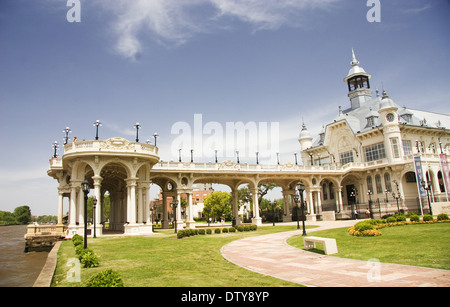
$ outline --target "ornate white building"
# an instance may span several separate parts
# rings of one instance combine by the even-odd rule
[[[216,183],[228,185],[232,189],[233,215],[239,225],[238,187],[243,184],[249,184],[252,194],[252,210],[253,223],[261,224],[258,196],[258,184],[273,183],[282,188],[285,220],[291,221],[297,205],[293,202],[296,186],[301,181],[305,186],[305,198],[307,219],[314,220],[318,217],[325,219],[351,218],[354,209],[361,210],[367,207],[370,200],[372,212],[381,215],[402,210],[427,212],[427,199],[419,196],[415,170],[414,157],[421,156],[425,183],[430,186],[430,202],[448,202],[445,184],[446,175],[442,168],[440,154],[450,154],[450,116],[400,107],[383,90],[382,97],[373,94],[370,84],[371,75],[362,68],[353,53],[350,71],[344,80],[348,84],[350,108],[343,110],[339,107],[339,113],[323,130],[316,139],[311,136],[304,123],[299,138],[303,165],[289,163],[276,165],[244,164],[227,161],[212,163],[161,162],[158,155],[158,148],[152,145],[128,141],[122,138],[114,138],[103,141],[75,141],[64,146],[64,155],[51,159],[48,174],[59,182],[58,229],[62,229],[63,200],[66,196],[69,200],[69,220],[65,231],[66,235],[83,234],[84,216],[84,195],[81,189],[81,183],[85,178],[90,182],[97,200],[95,222],[97,235],[103,235],[104,223],[102,200],[107,191],[110,197],[109,229],[130,234],[152,234],[149,191],[150,183],[156,184],[162,189],[162,227],[169,227],[169,199],[180,199],[181,194],[186,194],[188,203],[185,220],[177,219],[178,227],[194,228],[195,201],[193,197],[195,185]],[[177,206],[177,216],[181,218],[181,207]]]
[[[302,152],[302,159],[313,165],[334,166],[347,171],[333,178],[320,178],[322,208],[334,206],[334,188],[341,186],[345,203],[366,203],[371,199],[380,200],[384,203],[394,203],[393,194],[400,199],[401,204],[410,210],[418,210],[420,204],[413,160],[413,156],[421,156],[427,180],[431,187],[432,201],[447,201],[444,180],[439,157],[440,153],[450,154],[450,131],[445,127],[450,127],[450,116],[448,115],[416,110],[399,106],[389,97],[384,89],[380,98],[377,89],[375,98],[370,85],[371,75],[361,67],[353,52],[351,68],[344,80],[348,85],[350,108],[343,110],[339,106],[339,113],[330,123],[326,124],[320,134],[314,141],[304,124],[299,139]]]

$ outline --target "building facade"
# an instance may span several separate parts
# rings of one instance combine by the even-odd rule
[[[413,158],[420,155],[427,184],[430,188],[431,201],[448,201],[445,184],[445,175],[442,171],[440,154],[450,154],[450,131],[445,127],[450,127],[450,116],[401,107],[392,100],[383,88],[381,98],[377,90],[374,98],[370,83],[371,75],[363,69],[353,53],[350,71],[344,80],[347,84],[350,107],[344,110],[340,107],[337,116],[326,125],[314,141],[304,124],[299,139],[302,152],[302,159],[312,165],[325,166],[333,166],[349,170],[345,175],[321,179],[321,206],[326,209],[334,206],[334,194],[337,186],[342,187],[343,202],[347,204],[364,204],[374,200],[381,201],[386,207],[392,205],[395,209],[398,197],[402,209],[420,211],[421,201],[419,195]]]
[[[450,152],[450,115],[411,109],[397,105],[383,88],[381,98],[378,92],[374,95],[370,85],[371,75],[363,69],[353,51],[350,71],[344,79],[348,87],[349,109],[340,108],[336,117],[323,126],[323,130],[316,138],[312,137],[304,122],[298,140],[300,144],[303,165],[289,163],[273,165],[247,164],[231,161],[217,161],[213,163],[200,163],[164,162],[159,159],[157,146],[115,138],[102,141],[74,141],[65,145],[62,157],[51,158],[48,174],[59,182],[58,224],[61,229],[64,197],[69,199],[69,217],[65,232],[69,237],[76,233],[82,234],[85,215],[83,208],[84,197],[80,183],[86,178],[90,183],[97,201],[95,212],[95,231],[101,236],[105,228],[102,200],[107,191],[110,197],[109,229],[127,234],[148,234],[153,232],[149,191],[151,182],[161,187],[161,207],[158,212],[163,229],[169,227],[173,214],[169,204],[176,198],[180,205],[182,197],[186,199],[187,205],[183,212],[179,205],[176,214],[178,227],[195,228],[196,202],[200,202],[202,197],[196,187],[200,185],[223,184],[230,187],[232,196],[232,210],[236,223],[240,225],[238,191],[241,185],[248,184],[252,195],[251,207],[245,213],[252,212],[252,222],[260,226],[261,220],[258,199],[258,185],[271,183],[281,187],[284,204],[284,221],[291,221],[300,203],[294,203],[297,183],[304,183],[304,198],[307,220],[355,218],[355,212],[369,209],[371,216],[381,216],[403,210],[425,213],[429,211],[429,203],[447,203],[450,173],[445,168],[447,156]],[[420,179],[428,190],[429,199],[417,179],[418,172],[425,174]],[[423,165],[418,170],[415,161],[419,156]]]

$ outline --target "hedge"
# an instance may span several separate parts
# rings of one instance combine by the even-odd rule
[[[240,232],[249,231],[256,231],[257,229],[257,225],[252,224],[250,225],[241,225],[233,227],[225,228],[214,228],[214,234],[227,233],[232,233],[236,232],[236,230]],[[177,234],[177,238],[179,239],[192,236],[199,235],[211,234],[213,233],[213,229],[210,228],[206,229],[201,228],[203,229],[190,229],[178,230]]]

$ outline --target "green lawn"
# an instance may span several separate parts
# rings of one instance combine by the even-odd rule
[[[95,239],[88,238],[88,246],[100,256],[100,268],[81,269],[81,283],[68,282],[66,277],[69,269],[66,262],[71,258],[76,257],[71,240],[63,242],[58,253],[58,262],[54,277],[53,286],[81,286],[92,276],[104,269],[111,268],[122,276],[125,286],[164,287],[168,286],[181,287],[230,287],[299,286],[299,285],[246,270],[227,261],[222,257],[220,251],[221,247],[232,241],[246,237],[284,231],[296,230],[296,226],[277,226],[273,227],[259,227],[257,231],[225,234],[200,235],[178,240],[172,231],[160,231],[158,235],[150,236],[124,237],[103,237]]]
[[[364,260],[375,258],[382,262],[402,264],[450,270],[450,223],[437,223],[433,224],[424,224],[387,227],[380,229],[383,235],[378,237],[356,237],[349,235],[346,228],[320,231],[312,233],[310,235],[336,239],[339,253],[331,256]],[[288,239],[288,244],[299,248],[303,248],[302,236],[296,236]],[[318,246],[317,252],[322,252],[321,246]]]

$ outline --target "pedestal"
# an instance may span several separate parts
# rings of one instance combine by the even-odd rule
[[[187,221],[186,224],[186,228],[189,229],[193,229],[197,228],[195,226],[195,221]]]
[[[259,226],[262,226],[262,218],[258,217],[260,218],[253,218],[252,220],[252,224]]]

